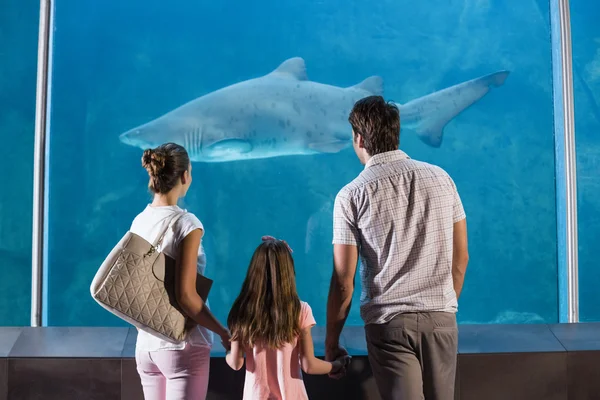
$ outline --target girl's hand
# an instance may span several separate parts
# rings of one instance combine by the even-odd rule
[[[343,364],[339,361],[336,360],[331,362],[332,366],[331,374],[336,374],[340,372],[343,367]]]
[[[348,359],[349,360],[345,362],[349,362],[350,357],[346,349],[341,346],[337,345],[334,347],[328,347],[326,343],[326,361],[340,361]],[[342,368],[340,373],[333,371],[329,373],[329,377],[333,379],[338,379],[342,378],[345,374],[345,368]]]
[[[351,356],[347,355],[344,355],[339,357],[335,360],[341,362],[344,368],[350,365],[351,360]]]
[[[336,374],[340,373],[343,375],[345,374],[345,370],[346,366],[350,364],[351,357],[347,355],[339,357],[334,361],[332,363],[332,369],[331,374]]]

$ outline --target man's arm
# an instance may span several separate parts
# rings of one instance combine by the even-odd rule
[[[457,299],[459,298],[462,290],[469,257],[468,252],[468,245],[467,232],[466,217],[462,202],[454,181],[450,179],[451,185],[454,192],[453,224],[453,251],[452,270],[453,284]]]
[[[466,218],[454,223],[453,232],[453,251],[452,270],[453,284],[457,299],[459,298],[462,290],[469,257],[468,252],[468,244]]]
[[[339,356],[339,338],[349,312],[354,288],[354,279],[358,260],[359,246],[359,234],[357,218],[357,211],[350,193],[343,190],[336,196],[333,213],[333,236],[334,252],[333,269],[328,297],[327,314],[326,355],[335,358]]]
[[[335,349],[339,348],[339,338],[351,307],[351,303],[354,289],[354,281],[358,259],[358,247],[355,245],[334,244],[334,255],[333,270],[328,297],[327,310],[327,321],[326,348]]]

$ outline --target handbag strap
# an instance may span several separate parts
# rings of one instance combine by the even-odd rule
[[[173,216],[169,222],[155,241],[153,245],[152,245],[154,249],[158,249],[158,248],[162,243],[162,242],[168,231],[182,216],[186,214],[186,210],[182,212],[178,212],[175,216]]]

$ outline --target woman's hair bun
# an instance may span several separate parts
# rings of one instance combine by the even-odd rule
[[[189,168],[190,161],[186,149],[179,145],[174,143],[165,143],[154,149],[146,149],[143,153],[142,160],[142,165],[147,171],[150,177],[149,188],[154,193],[167,193],[177,185],[185,173]]]
[[[143,154],[142,159],[142,165],[145,169],[149,170],[152,160],[152,155],[154,151],[151,149],[146,149]]]
[[[151,177],[155,177],[159,176],[165,167],[166,163],[167,155],[162,151],[158,149],[148,149],[144,151],[142,158],[142,163],[143,167],[147,170]]]

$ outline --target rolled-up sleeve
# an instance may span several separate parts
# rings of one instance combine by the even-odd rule
[[[350,194],[347,190],[343,190],[338,193],[335,200],[333,215],[333,244],[352,245],[358,246],[360,242],[359,233],[357,222],[357,214],[355,205]]]
[[[456,223],[466,218],[466,214],[459,194],[456,186],[454,182],[452,180],[452,185],[454,193],[454,197],[453,218],[453,222]]]

